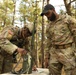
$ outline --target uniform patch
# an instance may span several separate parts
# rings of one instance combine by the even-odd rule
[[[14,33],[10,30],[8,30],[7,37],[8,39],[12,39],[12,37]]]
[[[8,33],[11,35],[13,35],[13,32],[10,30],[8,30]]]

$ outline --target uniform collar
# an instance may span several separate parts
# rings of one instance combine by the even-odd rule
[[[57,22],[64,19],[66,16],[64,15],[59,14],[59,18],[54,22]]]

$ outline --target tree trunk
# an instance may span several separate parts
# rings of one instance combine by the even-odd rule
[[[76,0],[75,2],[75,20],[76,18]]]
[[[76,0],[69,0],[69,3],[68,0],[64,0],[64,2],[67,14],[72,16],[71,11],[71,3],[75,2]]]
[[[42,54],[42,68],[44,68],[44,42],[43,44],[44,40],[44,16],[42,16],[42,46],[41,50]],[[44,4],[44,0],[43,0],[42,9],[43,11]]]
[[[70,15],[71,15],[71,0],[70,1],[68,4],[67,0],[64,0],[64,2],[67,14]]]
[[[12,21],[12,25],[14,25],[15,15],[16,9],[15,11],[16,5],[16,0],[15,1],[13,0],[14,6],[13,17]]]
[[[49,1],[51,0],[47,0],[47,4],[49,4]]]
[[[7,6],[5,12],[5,17],[3,27],[6,25],[6,20],[7,10]]]

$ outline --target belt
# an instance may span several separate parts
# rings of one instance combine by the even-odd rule
[[[72,46],[73,42],[71,43],[60,45],[54,45],[54,48],[59,49],[65,49]]]

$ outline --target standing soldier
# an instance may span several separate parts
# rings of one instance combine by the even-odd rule
[[[50,55],[49,64],[49,71],[50,71],[49,75],[61,75],[61,71],[63,66],[64,66],[64,69],[66,73],[66,75],[76,75],[76,71],[74,71],[76,67],[76,63],[75,59],[76,61],[75,54],[76,50],[75,45],[76,39],[75,41],[76,37],[76,20],[68,15],[61,15],[57,14],[53,5],[49,4],[47,4],[44,8],[41,14],[41,16],[45,15],[50,22],[48,26],[47,27],[47,32],[46,30],[47,34],[47,44],[48,42],[47,46],[49,50]]]
[[[18,53],[21,53],[21,55],[28,55],[28,49],[26,45],[27,42],[28,44],[28,39],[26,42],[25,38],[31,36],[32,34],[33,26],[32,25],[28,25],[22,28],[21,29],[17,27],[9,26],[5,28],[4,28],[0,34],[0,73],[4,73],[9,72],[11,71],[13,67],[13,63],[12,63],[14,55]]]

